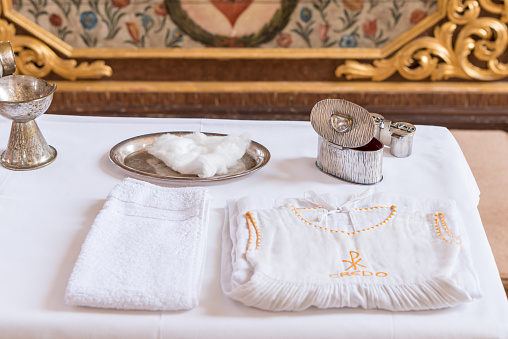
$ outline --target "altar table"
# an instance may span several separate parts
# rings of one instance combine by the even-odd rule
[[[291,198],[302,198],[305,191],[311,189],[320,194],[335,192],[357,194],[365,190],[365,186],[348,183],[322,173],[316,167],[317,135],[308,122],[211,120],[201,119],[109,118],[43,115],[36,120],[46,140],[58,151],[57,159],[45,168],[29,171],[12,171],[0,167],[0,338],[249,338],[508,338],[508,303],[477,208],[480,192],[461,150],[449,131],[443,127],[417,126],[412,155],[407,158],[395,158],[385,148],[383,164],[383,181],[375,186],[378,191],[403,194],[419,198],[442,198],[456,200],[467,231],[474,263],[484,296],[480,299],[448,309],[412,312],[392,312],[381,310],[312,308],[301,312],[270,312],[248,307],[225,296],[220,287],[221,234],[226,200],[248,196]],[[170,131],[196,131],[234,134],[249,133],[251,139],[264,145],[271,152],[271,159],[265,167],[244,177],[207,184],[212,198],[209,223],[204,277],[199,306],[189,311],[170,312],[126,311],[67,306],[63,301],[68,280],[87,233],[111,189],[129,175],[115,166],[108,158],[109,150],[119,142],[138,135]],[[10,132],[10,121],[2,118],[0,122],[0,150],[5,150]],[[166,186],[183,186],[172,182],[153,182]]]

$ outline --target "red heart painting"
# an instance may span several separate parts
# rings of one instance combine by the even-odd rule
[[[249,7],[253,0],[210,0],[211,2],[219,11],[223,13],[230,23],[233,28],[236,21],[241,14]]]

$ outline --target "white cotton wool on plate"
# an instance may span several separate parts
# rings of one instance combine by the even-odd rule
[[[250,143],[248,135],[209,136],[203,133],[196,132],[187,135],[179,136],[172,134],[165,134],[154,139],[153,144],[147,148],[148,153],[156,157],[162,161],[170,168],[182,174],[193,174],[203,178],[207,178],[217,175],[226,174],[229,168],[235,165],[239,159],[243,157]]]

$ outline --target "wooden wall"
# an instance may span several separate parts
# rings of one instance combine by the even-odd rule
[[[196,117],[242,119],[287,120],[308,120],[311,108],[317,101],[328,98],[341,98],[361,105],[371,112],[377,112],[394,121],[406,121],[418,124],[442,125],[451,128],[484,129],[508,129],[508,84],[504,82],[475,82],[467,81],[433,82],[429,81],[411,82],[395,76],[383,82],[351,81],[336,78],[333,73],[339,63],[333,60],[166,60],[143,60],[144,67],[139,68],[139,62],[131,60],[107,60],[114,70],[113,76],[98,82],[70,83],[56,76],[47,78],[55,81],[59,87],[49,113],[89,115],[169,117]]]

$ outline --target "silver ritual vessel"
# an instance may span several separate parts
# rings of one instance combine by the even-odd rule
[[[1,65],[0,92],[0,115],[12,120],[11,130],[7,148],[2,154],[0,158],[1,165],[8,169],[17,170],[29,170],[39,168],[49,164],[55,159],[57,152],[53,147],[48,145],[36,123],[35,119],[47,111],[52,101],[56,87],[39,78],[23,75],[11,75],[15,70],[15,57],[9,42],[0,42],[0,61]]]

